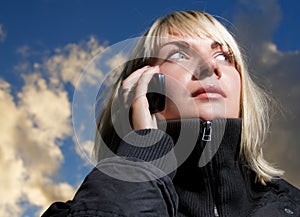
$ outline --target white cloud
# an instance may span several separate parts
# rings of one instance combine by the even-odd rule
[[[0,127],[1,131],[0,138],[0,169],[5,176],[0,176],[0,195],[5,195],[0,201],[0,216],[4,217],[9,216],[20,216],[26,209],[25,204],[33,205],[39,207],[44,210],[54,201],[65,201],[72,198],[77,186],[72,186],[65,181],[59,182],[53,180],[64,160],[64,158],[61,148],[61,141],[73,137],[71,117],[71,103],[69,99],[68,93],[64,86],[65,83],[69,82],[74,86],[84,66],[92,59],[92,57],[103,48],[95,38],[91,37],[88,41],[83,41],[77,44],[69,44],[62,48],[55,51],[53,55],[48,57],[45,62],[39,60],[35,62],[26,61],[26,57],[30,54],[30,50],[27,46],[23,46],[20,54],[25,57],[24,61],[14,68],[23,73],[24,84],[18,94],[11,94],[11,85],[0,77]]]
[[[3,42],[5,39],[7,35],[6,30],[5,32],[4,28],[2,24],[0,24],[0,42]]]
[[[285,52],[278,50],[277,46],[272,41],[272,37],[274,32],[279,25],[282,14],[277,0],[265,1],[253,0],[255,1],[240,0],[240,7],[236,14],[234,23],[238,32],[238,38],[246,49],[250,60],[250,71],[255,75],[255,79],[263,86],[272,90],[272,95],[280,101],[285,112],[285,117],[278,114],[271,129],[270,137],[265,148],[265,155],[270,161],[275,163],[279,168],[283,168],[286,172],[286,178],[294,184],[300,187],[299,159],[300,149],[298,142],[300,139],[298,131],[300,127],[299,116],[300,118],[300,105],[299,101],[300,93],[299,73],[300,63],[300,50],[293,52]]]
[[[265,78],[266,81],[272,90],[272,94],[277,98],[283,111],[283,115],[278,114],[273,124],[272,131],[266,150],[266,156],[273,162],[278,162],[277,165],[285,170],[287,179],[300,188],[300,178],[299,167],[300,161],[299,157],[300,152],[300,148],[298,143],[300,139],[299,131],[300,125],[299,119],[300,115],[300,105],[299,101],[300,97],[300,86],[299,79],[300,81],[299,71],[300,65],[299,61],[300,57],[300,52],[284,52],[274,49],[275,45],[267,48],[261,54],[261,62],[257,62],[257,65]]]
[[[17,129],[15,128],[15,124],[19,118],[21,114],[13,101],[13,99],[9,92],[10,90],[10,85],[6,82],[0,79],[0,105],[1,109],[0,114],[1,119],[0,126],[1,131],[0,138],[0,165],[2,174],[0,178],[1,182],[0,189],[0,194],[6,196],[0,198],[0,215],[5,217],[6,216],[16,216],[22,211],[18,204],[18,200],[22,197],[22,192],[21,187],[26,174],[23,162],[20,158],[16,153],[16,143],[12,142],[13,138],[12,137]]]
[[[17,49],[17,54],[21,55],[21,56],[26,58],[27,57],[29,56],[30,50],[29,46],[28,45],[24,45],[20,47]]]
[[[113,57],[115,58],[110,59],[107,63],[107,64],[111,69],[115,69],[123,65],[126,61],[126,59],[125,54],[119,53],[118,53]]]
[[[46,61],[45,65],[50,75],[51,73],[51,80],[55,85],[61,81],[65,82],[69,82],[75,87],[76,87],[78,80],[87,64],[96,56],[96,54],[104,50],[106,47],[99,45],[98,41],[94,37],[90,37],[89,41],[83,41],[78,44],[69,44],[62,48],[56,50],[54,55]],[[95,68],[95,71],[92,73],[90,73],[90,81],[93,82],[98,79],[99,81],[99,76],[101,76],[102,72]]]
[[[251,46],[256,48],[258,43],[271,40],[273,34],[279,25],[280,19],[281,21],[282,13],[280,7],[277,0],[262,1],[258,0],[248,1],[250,0],[239,0],[238,9],[235,13],[235,17],[234,24],[237,28],[240,39],[244,43]]]
[[[86,160],[86,164],[94,164],[93,159],[93,153],[94,141],[88,140],[90,141],[86,141],[80,144],[80,147],[78,144],[76,147],[76,152],[81,158]]]
[[[71,131],[69,118],[71,114],[70,102],[68,100],[67,92],[61,89],[51,89],[44,78],[42,78],[40,74],[36,73],[24,76],[25,84],[21,93],[18,94],[19,100],[20,98],[21,105],[26,111],[30,111],[29,116],[30,119],[33,120],[37,128],[43,130],[43,131],[47,137],[55,137],[63,138],[64,135],[69,135]]]
[[[0,202],[0,215],[4,217],[7,216],[17,216],[22,212],[22,208],[19,204],[21,200],[26,200],[33,205],[42,206],[44,207],[49,205],[49,197],[59,189],[64,188],[65,195],[59,195],[62,199],[66,199],[71,196],[70,189],[74,189],[70,185],[62,183],[53,183],[51,177],[58,169],[63,158],[60,148],[56,143],[56,139],[63,139],[70,135],[71,130],[70,121],[70,104],[65,91],[52,90],[45,84],[45,80],[38,75],[36,74],[25,77],[26,81],[22,91],[17,98],[17,104],[14,100],[10,92],[10,88],[8,83],[2,80],[1,81],[0,99],[1,115],[0,127],[2,132],[0,136],[1,150],[1,156],[0,160],[1,170],[5,176],[1,176],[1,181],[0,194],[5,196]],[[53,188],[48,195],[42,193],[48,187]]]

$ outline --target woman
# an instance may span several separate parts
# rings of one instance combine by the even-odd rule
[[[300,216],[300,191],[280,178],[282,171],[275,169],[263,159],[262,148],[269,124],[267,96],[252,82],[237,44],[225,27],[209,14],[199,11],[183,11],[172,13],[156,21],[144,35],[137,45],[130,60],[125,66],[100,116],[98,123],[99,134],[96,136],[95,153],[99,160],[97,167],[88,175],[72,200],[65,203],[55,202],[42,216],[226,216]],[[166,98],[164,110],[154,113],[150,111],[147,96],[148,85],[154,75],[159,73],[165,75]]]

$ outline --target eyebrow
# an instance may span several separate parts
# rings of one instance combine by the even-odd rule
[[[216,41],[213,41],[211,45],[211,47],[213,50],[222,48],[224,46],[222,44]]]
[[[170,41],[172,42],[168,42],[162,45],[161,46],[159,50],[160,50],[164,47],[168,45],[175,45],[181,48],[190,48],[190,44],[188,42],[184,41]],[[216,41],[213,41],[210,46],[212,48],[210,49],[217,50],[215,49],[220,49],[224,46],[222,44]]]
[[[190,48],[189,42],[188,44],[186,41],[170,41],[172,42],[168,42],[162,45],[161,46],[159,50],[160,50],[164,47],[168,45],[175,45],[181,48]]]

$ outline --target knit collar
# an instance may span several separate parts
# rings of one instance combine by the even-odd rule
[[[226,164],[234,162],[238,160],[240,147],[242,123],[242,119],[239,118],[235,119],[215,119],[209,122],[196,118],[191,119],[169,120],[166,122],[159,122],[159,128],[167,132],[173,139],[175,146],[175,152],[179,166],[182,164],[187,164],[193,167],[205,167],[210,161],[215,160],[220,164]]]
[[[242,122],[242,119],[216,119],[211,121],[211,128],[209,132],[211,135],[211,141],[203,141],[203,134],[205,134],[207,123],[199,119],[186,119],[179,121],[167,121],[165,124],[167,133],[173,138],[175,145],[175,153],[179,163],[173,182],[180,200],[179,211],[189,216],[212,216],[214,206],[222,216],[247,216],[251,209],[249,199],[249,191],[252,182],[254,184],[254,173],[248,173],[248,167],[243,159],[240,155],[240,149]],[[182,131],[186,134],[183,140],[181,138]],[[187,155],[187,157],[182,157],[182,153]]]

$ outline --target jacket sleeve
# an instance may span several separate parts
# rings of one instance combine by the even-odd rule
[[[85,179],[72,200],[65,203],[57,202],[51,205],[41,217],[54,216],[52,217],[72,216],[76,217],[89,216],[118,217],[122,216],[126,217],[143,216],[147,217],[172,216],[177,216],[178,198],[172,182],[176,167],[176,159],[173,150],[173,143],[171,138],[161,130],[143,130],[135,132],[131,132],[120,145],[116,156],[102,160],[91,172]]]

